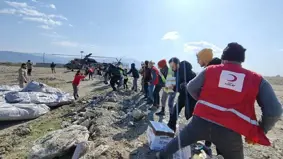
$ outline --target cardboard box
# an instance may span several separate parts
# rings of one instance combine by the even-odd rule
[[[147,130],[147,136],[149,144],[150,149],[153,150],[157,151],[163,149],[174,137],[174,131],[169,128],[165,123],[156,122],[151,120]]]

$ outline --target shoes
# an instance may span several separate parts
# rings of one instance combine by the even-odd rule
[[[163,111],[159,111],[161,112],[157,112],[156,115],[160,116],[164,116],[165,114],[165,112]]]

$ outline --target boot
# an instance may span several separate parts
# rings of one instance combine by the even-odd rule
[[[165,114],[165,109],[166,108],[162,107],[161,111],[156,113],[156,115],[160,116],[164,116]]]

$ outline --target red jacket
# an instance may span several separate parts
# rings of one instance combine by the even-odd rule
[[[159,71],[154,65],[151,69],[152,78],[151,82],[153,85],[157,85],[159,82]]]
[[[89,68],[89,70],[87,70],[91,73],[94,73],[94,69],[93,68]]]
[[[85,76],[81,75],[75,75],[74,79],[72,83],[73,84],[78,86],[79,85],[81,80],[85,78]]]
[[[255,73],[250,71],[243,68],[239,65],[235,64],[222,64],[207,67],[205,74],[205,81],[199,98],[194,111],[194,115],[198,116],[219,124],[236,132],[244,136],[248,139],[256,143],[263,145],[269,146],[270,143],[263,130],[258,124],[256,117],[254,105],[259,89],[262,78],[261,76]]]

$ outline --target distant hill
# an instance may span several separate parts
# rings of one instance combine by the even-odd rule
[[[35,63],[42,63],[43,61],[43,54],[41,53],[27,53],[8,51],[0,51],[0,62],[5,62],[18,63],[27,62],[27,60],[30,60]],[[63,57],[47,54],[45,54],[44,61],[45,63],[49,63],[54,62],[60,64],[64,64],[68,62],[74,58],[67,57]],[[140,67],[141,63],[138,61],[134,59],[128,58],[123,58],[121,61],[121,62],[131,64],[131,63],[135,63],[138,69]],[[97,61],[102,62],[110,63],[111,62],[116,62],[116,60],[114,59],[96,59]]]
[[[19,52],[5,51],[0,51],[0,62],[7,62],[16,63],[27,62],[27,60],[30,60],[35,63],[42,63],[43,61],[43,54],[39,53],[23,53]],[[44,59],[45,63],[49,63],[53,62],[62,64],[67,63],[70,59],[67,58],[50,55],[45,55]]]

